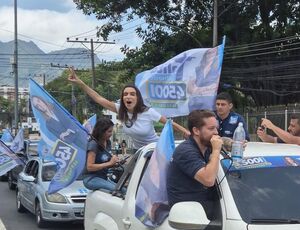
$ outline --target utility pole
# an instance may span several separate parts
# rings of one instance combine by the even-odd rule
[[[67,37],[67,42],[78,42],[82,44],[84,46],[90,51],[91,55],[92,79],[92,87],[94,90],[95,86],[96,77],[95,74],[95,70],[94,55],[95,55],[94,51],[95,51],[94,47],[94,43],[99,44],[115,44],[115,42],[103,41],[95,41],[92,39],[91,38],[89,42],[86,38],[83,40],[79,40],[77,37],[75,40],[71,40],[68,38]],[[83,44],[85,43],[90,43],[90,49]]]
[[[17,33],[18,35],[17,26],[17,0],[14,0],[14,56],[12,66],[13,64],[13,68],[15,83],[15,95],[14,112],[14,116],[15,120],[14,124],[15,128],[15,133],[17,133],[18,127],[18,122],[19,124],[18,117],[18,38]]]
[[[74,117],[78,116],[77,115],[77,113],[76,110],[77,112],[76,103],[77,103],[74,91],[74,84],[72,84],[71,89],[71,112]],[[68,68],[71,66],[66,65],[68,64],[62,66],[59,64],[56,65],[52,63],[51,64],[50,63],[51,67],[58,68]]]
[[[45,87],[46,81],[46,77],[45,73],[42,74],[43,82],[43,87]]]
[[[214,4],[213,17],[213,47],[217,46],[218,38],[218,0],[214,0]]]

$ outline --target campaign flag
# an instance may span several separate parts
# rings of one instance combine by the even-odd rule
[[[4,175],[7,172],[14,168],[15,166],[23,164],[23,163],[11,149],[1,140],[0,141],[0,176]]]
[[[155,227],[160,225],[168,215],[169,211],[167,192],[166,185],[167,170],[169,166],[171,158],[175,148],[174,137],[173,132],[172,121],[168,120],[164,127],[151,158],[147,168],[142,179],[137,192],[135,208],[135,216],[145,225],[151,227]]]
[[[217,93],[223,59],[225,41],[225,37],[222,44],[213,48],[201,48],[193,49],[183,52],[164,63],[150,70],[148,70],[138,74],[135,79],[135,84],[140,90],[144,100],[145,104],[154,108],[164,116],[169,117],[183,116],[196,109],[206,109],[213,110],[215,106],[215,100]]]
[[[22,127],[18,132],[11,144],[10,148],[13,152],[17,153],[16,152],[22,151],[20,150],[24,149],[24,131]]]
[[[58,168],[56,173],[49,186],[48,191],[49,194],[54,193],[67,186],[77,179],[77,178],[82,172],[85,167],[87,139],[88,133],[80,123],[42,87],[35,82],[34,80],[30,79],[30,96],[31,104],[34,115],[40,126],[41,142],[39,145],[39,150],[43,150],[42,156],[51,159],[50,154],[57,163]]]
[[[1,141],[6,142],[12,142],[13,141],[13,137],[11,133],[8,129],[4,129],[3,133],[1,137]]]
[[[83,127],[87,130],[89,134],[91,134],[94,127],[96,123],[97,119],[97,115],[95,113],[94,115],[90,117],[87,121],[84,122]]]

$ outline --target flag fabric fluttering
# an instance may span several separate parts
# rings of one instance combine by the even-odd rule
[[[4,129],[3,132],[2,136],[1,137],[1,141],[6,142],[12,142],[13,141],[13,137],[11,133],[8,129]]]
[[[144,100],[145,104],[154,108],[163,115],[167,117],[175,117],[188,115],[192,111],[196,109],[206,109],[213,110],[215,106],[215,100],[219,84],[224,51],[225,37],[222,44],[213,48],[201,48],[193,49],[183,52],[164,63],[150,70],[148,70],[138,74],[135,79],[135,84],[140,90]]]
[[[0,176],[4,175],[7,172],[14,168],[15,166],[23,164],[23,163],[11,149],[1,140],[0,141]]]
[[[40,126],[41,140],[39,144],[39,151],[44,151],[38,154],[42,157],[50,157],[47,159],[53,159],[57,162],[58,168],[56,173],[49,186],[48,191],[49,194],[54,193],[67,186],[77,179],[84,169],[86,158],[86,150],[88,133],[80,123],[42,87],[35,82],[34,80],[30,79],[30,96],[31,104],[34,115]]]
[[[11,144],[10,148],[13,152],[17,153],[16,152],[22,151],[20,150],[24,149],[24,131],[22,127],[18,132]]]
[[[83,127],[87,130],[89,134],[91,134],[94,127],[96,123],[97,119],[97,115],[95,113],[94,115],[89,118],[89,119],[84,122]]]
[[[135,216],[145,225],[151,227],[155,227],[160,225],[168,215],[169,211],[166,184],[167,170],[173,153],[175,148],[175,145],[173,132],[172,121],[168,120],[164,127],[151,158],[147,168],[144,174],[138,189],[136,198],[135,211]]]

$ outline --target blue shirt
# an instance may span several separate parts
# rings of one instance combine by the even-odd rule
[[[97,144],[95,140],[90,140],[88,143],[87,152],[92,151],[96,154],[95,163],[98,164],[104,163],[110,161],[111,157],[111,144],[109,140],[107,143],[106,149],[104,149]],[[92,175],[94,175],[100,177],[104,179],[108,179],[107,178],[108,169],[106,167],[105,169],[89,172],[86,168],[86,170],[85,174],[89,176]]]
[[[226,137],[233,138],[233,135],[235,130],[238,126],[238,123],[241,122],[243,123],[243,127],[245,131],[246,136],[246,140],[250,141],[249,135],[244,118],[239,114],[234,112],[230,112],[228,116],[223,120],[218,116],[216,112],[215,112],[217,120],[218,120],[219,124],[219,129],[218,131],[220,136],[222,137]]]
[[[168,169],[167,180],[167,188],[169,205],[172,206],[177,202],[186,201],[196,201],[202,203],[206,201],[212,200],[217,197],[216,189],[215,186],[209,188],[205,186],[199,182],[194,178],[195,174],[203,167],[205,167],[208,161],[211,153],[211,149],[209,147],[203,155],[197,145],[193,137],[191,137],[179,145],[175,150],[170,165]]]

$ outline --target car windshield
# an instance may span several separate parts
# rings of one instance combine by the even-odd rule
[[[300,191],[300,166],[289,166],[271,167],[267,166],[259,168],[251,168],[239,170],[229,171],[226,176],[229,185],[236,205],[243,220],[247,223],[255,223],[262,221],[271,220],[275,222],[279,220],[300,220],[300,201],[299,197]],[[222,165],[224,172],[228,171],[226,167],[223,160]]]
[[[42,180],[45,181],[51,181],[55,174],[57,169],[56,165],[44,165],[42,169]]]
[[[51,181],[53,178],[57,170],[57,166],[53,164],[49,165],[44,165],[42,169],[42,181]],[[83,176],[81,173],[76,180],[83,180]]]
[[[31,143],[29,146],[29,147],[28,151],[29,155],[33,156],[37,156],[38,155],[37,150],[38,152],[38,145],[35,143]]]

